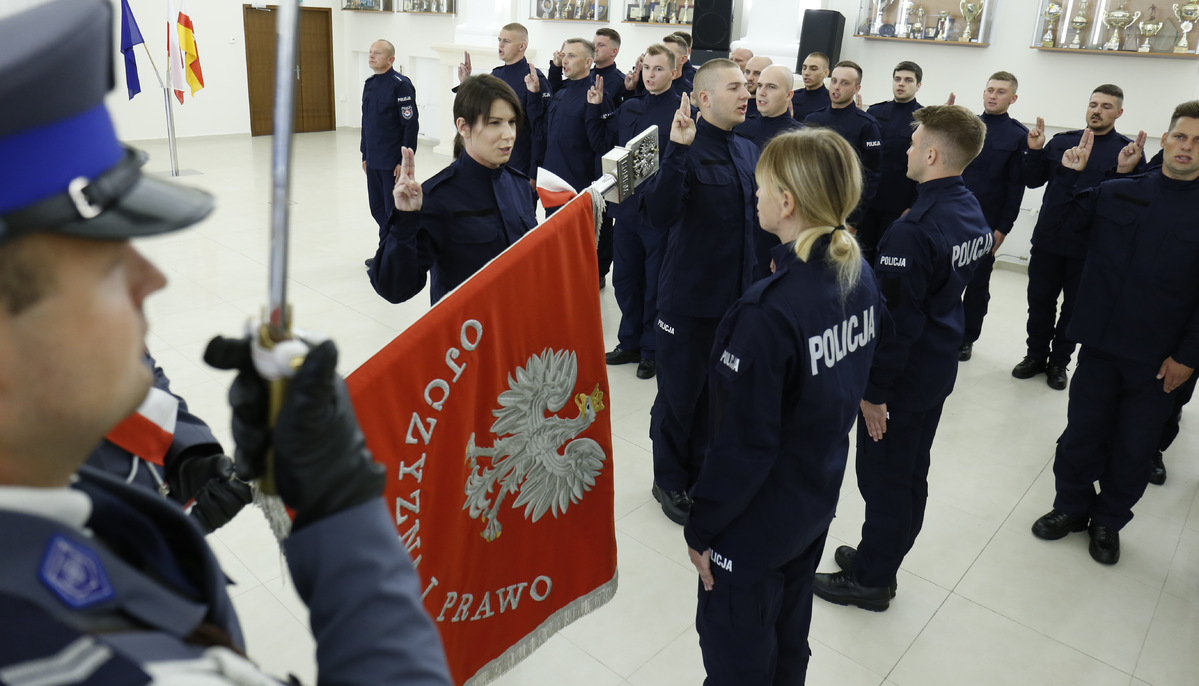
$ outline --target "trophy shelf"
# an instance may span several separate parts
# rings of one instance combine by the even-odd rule
[[[675,23],[654,21],[632,20],[621,20],[621,24],[646,25],[666,26],[683,27],[691,27],[691,23]]]
[[[344,11],[351,11],[372,12],[376,13],[383,12],[393,12],[393,5],[392,0],[342,0],[340,9]]]
[[[859,0],[859,10],[853,32],[854,37],[874,40],[976,47],[989,47],[990,22],[996,0]]]
[[[400,0],[400,7],[398,11],[405,14],[412,14],[442,16],[451,16],[455,15],[456,5],[455,0]]]
[[[530,20],[565,22],[606,23],[611,21],[609,10],[608,0],[530,0]]]
[[[1187,0],[1187,4],[1159,3],[1154,0],[1040,0],[1037,14],[1033,22],[1033,32],[1030,47],[1051,52],[1069,52],[1082,54],[1190,58],[1195,57],[1195,47],[1199,42],[1199,0]]]
[[[897,42],[927,44],[963,47],[972,47],[977,48],[988,47],[991,43],[979,42],[963,42],[952,40],[941,41],[933,39],[921,39],[890,37],[856,34],[855,33],[854,37],[885,42]]]
[[[1102,55],[1108,56],[1139,57],[1177,59],[1194,59],[1199,56],[1195,53],[1150,52],[1141,52],[1129,50],[1120,50],[1116,51],[1092,49],[1075,49],[1059,47],[1049,47],[1034,45],[1029,48],[1040,51],[1073,54]]]

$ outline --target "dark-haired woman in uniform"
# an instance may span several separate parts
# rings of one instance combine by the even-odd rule
[[[813,579],[835,509],[847,461],[849,438],[869,374],[882,308],[877,282],[843,223],[859,201],[862,186],[860,164],[852,147],[832,130],[812,128],[782,134],[769,143],[757,164],[758,214],[762,228],[778,236],[782,243],[771,251],[775,273],[755,283],[731,308],[720,323],[710,363],[711,445],[691,496],[694,503],[684,534],[700,578],[696,624],[709,685],[803,684],[810,652],[806,640],[811,616]]]

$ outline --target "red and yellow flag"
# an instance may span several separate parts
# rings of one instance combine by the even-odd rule
[[[373,454],[388,470],[386,499],[395,516],[396,527],[422,577],[424,605],[439,627],[455,683],[485,682],[511,668],[556,631],[611,599],[617,584],[610,410],[597,282],[592,201],[585,192],[440,301],[428,313],[347,378],[355,408]]]
[[[189,0],[181,0],[177,23],[178,27],[179,45],[182,55],[183,68],[184,76],[193,96],[204,87],[204,81],[198,54],[198,47],[196,42],[194,29],[189,9]]]

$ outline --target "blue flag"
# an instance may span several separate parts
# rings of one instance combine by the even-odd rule
[[[142,35],[130,8],[127,0],[122,0],[121,45],[121,51],[124,56],[127,87],[130,100],[141,90],[133,48],[138,44],[144,43]]]

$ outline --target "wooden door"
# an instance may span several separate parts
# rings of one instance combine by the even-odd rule
[[[331,8],[301,8],[296,73],[296,102],[294,126],[297,133],[335,130],[333,87]],[[253,136],[272,134],[273,129],[274,87],[276,48],[275,20],[277,7],[273,6],[259,9],[243,4],[243,11],[251,132]]]

